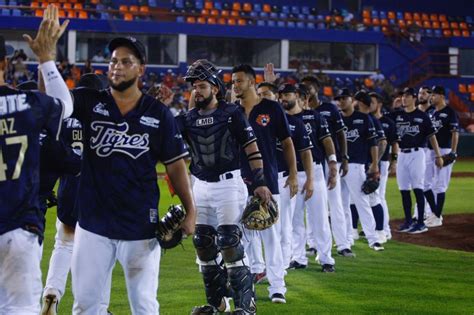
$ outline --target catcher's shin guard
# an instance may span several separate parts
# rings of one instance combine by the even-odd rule
[[[205,291],[208,303],[213,307],[218,308],[221,304],[224,297],[228,295],[227,280],[227,274],[222,266],[216,265],[209,265],[205,266],[201,266],[201,270],[203,277],[205,287]]]
[[[195,233],[193,239],[194,247],[195,245],[197,255],[200,260],[204,262],[212,261],[216,259],[218,255],[218,249],[215,240],[217,233],[213,226],[197,224],[195,229]]]
[[[235,308],[243,310],[246,313],[252,314],[256,313],[256,305],[254,299],[254,291],[253,280],[250,271],[249,267],[245,266],[241,266],[228,269],[230,284],[233,290],[233,296]]]
[[[240,229],[237,225],[220,225],[217,230],[217,244],[220,250],[223,257],[225,263],[233,263],[242,260],[244,257],[244,250],[243,246],[241,242],[242,233]]]

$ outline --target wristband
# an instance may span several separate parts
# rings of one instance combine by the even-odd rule
[[[263,168],[257,168],[252,170],[253,180],[252,185],[254,189],[260,186],[266,186],[266,183]]]
[[[329,154],[328,161],[329,162],[333,162],[331,161],[337,162],[337,159],[335,154],[331,154],[330,156]]]
[[[394,153],[391,153],[391,160],[393,161],[397,161],[398,157],[398,154]]]

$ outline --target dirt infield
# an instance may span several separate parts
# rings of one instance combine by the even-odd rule
[[[444,216],[443,226],[434,228],[430,228],[428,232],[421,234],[412,235],[407,233],[402,233],[396,232],[392,233],[393,239],[399,241],[420,245],[448,249],[460,250],[470,252],[474,252],[474,214],[459,214],[457,215],[450,215]],[[403,220],[393,220],[391,224],[392,231],[396,231]]]

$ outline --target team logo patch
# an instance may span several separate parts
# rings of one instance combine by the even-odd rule
[[[93,112],[94,112],[101,115],[108,117],[110,116],[109,111],[105,109],[105,104],[101,103],[99,103],[93,108]]]
[[[153,117],[142,116],[140,119],[140,123],[143,125],[144,125],[155,128],[159,128],[160,120]]]
[[[305,125],[305,129],[306,129],[308,135],[311,135],[313,131],[312,128],[311,124],[310,123],[306,123]]]
[[[439,116],[442,118],[445,118],[449,116],[445,113],[441,113]]]
[[[388,129],[389,128],[389,124],[385,123],[382,123],[383,128]]]
[[[352,130],[347,130],[346,135],[346,137],[347,141],[352,142],[354,142],[358,140],[360,136],[359,131],[358,129],[354,129]]]
[[[112,122],[102,121],[95,121],[91,123],[91,128],[95,135],[91,137],[90,144],[91,149],[95,150],[97,155],[101,157],[106,157],[110,155],[114,152],[122,153],[127,155],[134,159],[136,159],[150,150],[149,145],[149,134],[136,134],[130,135],[126,133],[129,129],[129,125],[125,122],[118,124]]]
[[[419,130],[419,125],[411,126],[409,122],[408,122],[406,123],[397,124],[397,132],[400,137],[403,137],[404,135],[408,135],[413,137],[417,135],[420,131]]]
[[[314,115],[303,115],[302,118],[304,120],[314,120]]]
[[[421,118],[414,118],[414,122],[421,123],[423,122],[423,119]]]
[[[196,126],[203,126],[212,125],[214,123],[213,118],[214,117],[207,117],[205,118],[201,118],[196,120]]]
[[[327,111],[321,111],[320,114],[326,117],[330,117],[331,116],[331,112]]]
[[[270,122],[270,116],[267,114],[261,114],[256,118],[256,122],[260,125],[264,127],[266,127]]]
[[[356,119],[352,122],[355,124],[363,124],[364,122],[364,120],[360,119]]]

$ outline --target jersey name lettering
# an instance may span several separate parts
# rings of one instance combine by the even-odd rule
[[[402,137],[405,135],[415,136],[420,132],[419,127],[419,125],[411,126],[409,122],[405,123],[401,123],[397,124],[397,128],[399,136]]]
[[[15,129],[14,128],[15,118],[8,118],[6,119],[0,119],[0,135],[12,134],[16,134],[17,133]]]
[[[13,113],[18,112],[24,111],[30,108],[30,106],[26,101],[26,94],[18,94],[14,95],[0,96],[0,115],[4,115]]]
[[[128,135],[127,132],[129,128],[128,124],[125,122],[118,124],[112,122],[100,121],[94,121],[91,125],[91,129],[97,132],[96,136],[91,137],[90,148],[95,149],[98,156],[106,157],[115,152],[123,153],[135,159],[150,150],[149,145],[149,133],[141,134]]]

